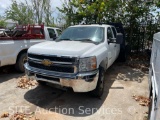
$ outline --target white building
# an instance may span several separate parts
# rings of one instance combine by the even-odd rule
[[[11,20],[13,19],[9,19],[4,21],[7,23],[6,28],[10,28],[15,26],[15,25],[19,23],[16,21]]]

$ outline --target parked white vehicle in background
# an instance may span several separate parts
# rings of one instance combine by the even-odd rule
[[[20,25],[16,27],[12,35],[13,36],[9,36],[3,31],[1,31],[0,38],[0,67],[2,66],[9,65],[13,65],[15,64],[17,70],[21,72],[24,72],[24,64],[27,60],[27,51],[29,47],[38,43],[43,42],[47,40],[51,40],[55,39],[60,35],[61,31],[61,30],[57,28],[47,27],[43,26],[45,25],[36,25],[20,26]]]
[[[149,110],[149,120],[160,120],[160,32],[154,35],[154,38],[152,48],[152,52],[150,64],[149,81],[150,96],[151,102]]]
[[[5,35],[6,35],[5,29],[0,29],[0,36]]]
[[[5,31],[5,29],[0,29],[0,32]]]
[[[28,51],[28,61],[25,65],[26,73],[29,77],[34,76],[40,84],[44,84],[48,82],[66,87],[71,87],[74,92],[90,92],[95,96],[101,96],[103,92],[104,86],[104,80],[105,72],[113,63],[118,57],[120,52],[120,46],[123,42],[123,37],[124,37],[122,33],[118,33],[115,27],[111,25],[106,25],[104,24],[98,25],[92,24],[94,25],[80,25],[72,26],[66,29],[61,35],[61,36],[54,41],[45,42],[32,46]]]

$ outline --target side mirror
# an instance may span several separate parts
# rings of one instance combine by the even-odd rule
[[[117,33],[116,40],[117,45],[118,44],[122,44],[123,42],[123,34],[121,33]]]
[[[56,34],[53,34],[53,40],[55,40],[57,38]]]

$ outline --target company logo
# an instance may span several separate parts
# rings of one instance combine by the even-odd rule
[[[45,66],[50,66],[54,63],[52,61],[45,59],[42,61],[42,64]]]

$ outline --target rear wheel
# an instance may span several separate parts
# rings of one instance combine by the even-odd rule
[[[17,59],[17,61],[15,67],[18,72],[25,72],[24,64],[27,62],[27,53],[24,53],[20,54],[20,55]]]
[[[91,91],[91,95],[95,97],[101,97],[103,93],[104,89],[104,85],[105,75],[105,71],[101,66],[99,69],[99,76],[96,88],[95,90]]]

